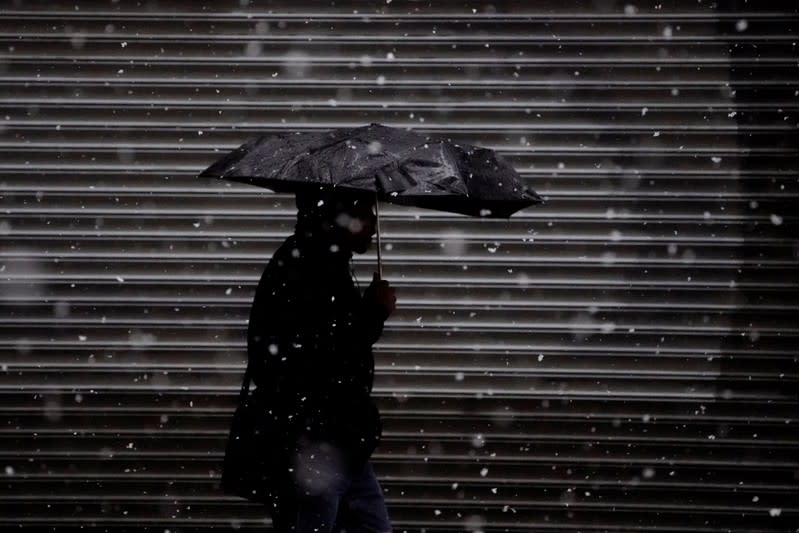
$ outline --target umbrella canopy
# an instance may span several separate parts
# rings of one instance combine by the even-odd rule
[[[397,204],[420,207],[475,216],[506,218],[518,210],[542,202],[540,197],[522,184],[520,176],[510,164],[492,150],[465,144],[457,144],[404,129],[389,127],[374,123],[367,126],[316,133],[292,133],[258,137],[250,140],[217,161],[201,173],[199,177],[211,177],[252,184],[280,192],[298,192],[307,187],[329,187],[374,192],[379,200]]]

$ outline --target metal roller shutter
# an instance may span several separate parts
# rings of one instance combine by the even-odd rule
[[[217,156],[258,132],[326,129],[375,122],[408,126],[500,150],[548,201],[504,222],[383,206],[385,276],[398,287],[400,306],[378,347],[376,391],[386,420],[385,442],[375,457],[397,531],[792,531],[799,523],[797,409],[797,114],[797,8],[794,1],[554,2],[280,2],[3,2],[0,20],[0,207],[0,306],[1,528],[191,531],[262,528],[269,523],[262,508],[220,495],[218,480],[224,442],[243,368],[247,315],[260,270],[293,225],[293,199],[246,186],[194,179]],[[357,275],[368,280],[375,257],[356,258]]]

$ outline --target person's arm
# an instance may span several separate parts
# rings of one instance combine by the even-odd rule
[[[387,319],[396,308],[396,302],[395,289],[389,285],[387,281],[380,279],[377,273],[375,273],[371,283],[364,292],[362,303],[360,320],[363,325],[366,338],[370,345],[375,343],[381,335],[384,327],[384,324]]]

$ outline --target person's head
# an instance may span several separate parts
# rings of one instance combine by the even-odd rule
[[[349,191],[326,190],[296,193],[298,212],[297,231],[325,239],[331,245],[348,252],[363,253],[367,251],[376,230],[375,200],[373,195],[366,193],[357,193]]]

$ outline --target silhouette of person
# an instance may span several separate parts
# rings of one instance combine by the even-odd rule
[[[374,197],[321,191],[297,195],[298,217],[295,232],[277,250],[264,271],[255,294],[248,327],[248,358],[257,401],[268,414],[273,426],[266,431],[274,466],[272,503],[268,505],[276,532],[321,533],[337,531],[378,533],[392,531],[383,495],[369,460],[380,439],[382,427],[377,407],[371,397],[374,369],[372,346],[382,334],[384,322],[396,307],[395,290],[376,274],[362,296],[355,283],[350,264],[353,253],[364,253],[370,246],[376,223]]]

